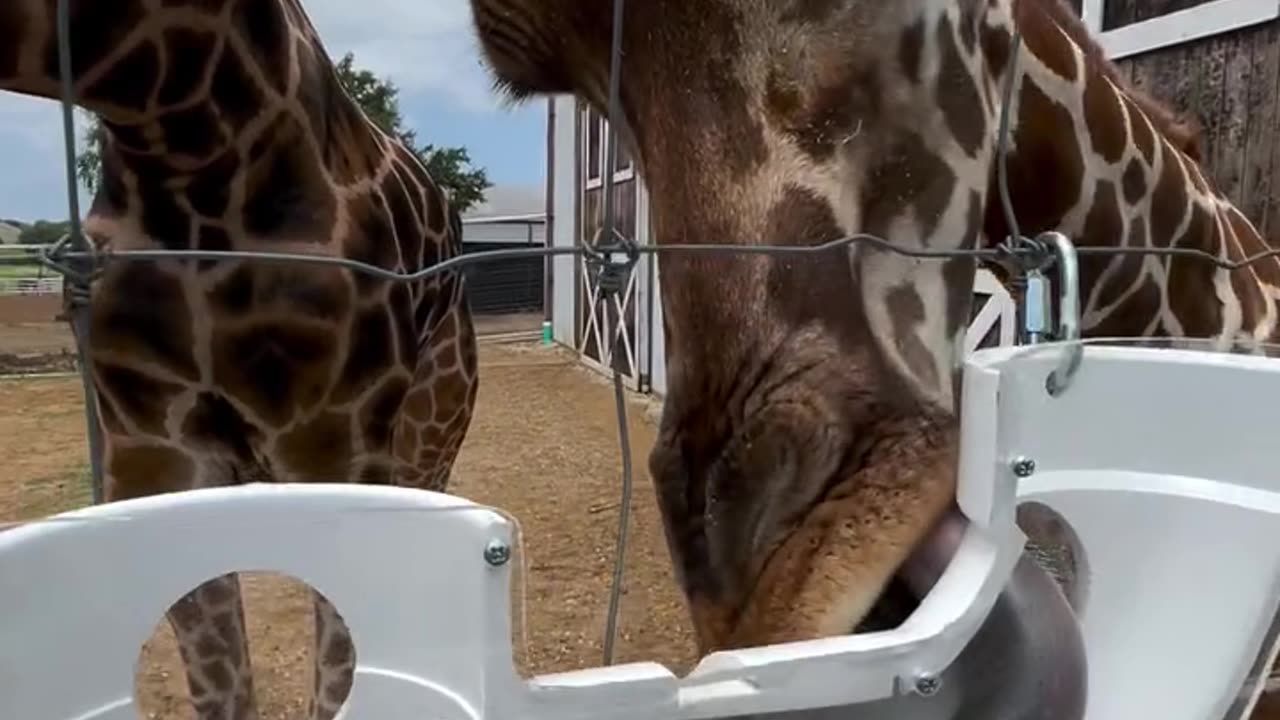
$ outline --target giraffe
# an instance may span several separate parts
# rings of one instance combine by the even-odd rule
[[[707,0],[651,0],[625,3],[617,135],[630,150],[649,189],[655,242],[814,245],[856,233],[872,233],[905,248],[966,249],[1002,241],[1007,233],[996,192],[996,140],[1006,78],[1012,73],[1009,174],[1013,203],[1023,235],[1057,229],[1079,244],[1200,247],[1222,257],[1239,257],[1264,245],[1260,235],[1200,171],[1200,128],[1126,82],[1078,20],[1057,0]],[[678,584],[686,599],[701,652],[808,639],[900,623],[919,597],[902,599],[901,570],[938,540],[936,528],[955,513],[958,377],[975,267],[972,259],[916,260],[857,245],[826,257],[672,254],[660,256],[669,386],[649,463]],[[1230,273],[1184,259],[1086,258],[1082,261],[1083,327],[1090,334],[1201,334],[1228,343],[1271,337],[1275,331],[1276,263]],[[476,31],[496,86],[517,101],[544,94],[572,93],[606,113],[613,17],[609,0],[471,0]],[[1013,29],[1024,39],[1013,56]]]
[[[469,425],[477,392],[477,347],[462,274],[454,271],[409,284],[386,281],[335,266],[177,260],[109,264],[93,286],[90,304],[90,362],[103,444],[106,501],[205,487],[265,481],[392,484],[443,491]],[[298,0],[70,0],[73,71],[77,103],[103,119],[102,181],[83,226],[98,249],[187,249],[291,252],[352,259],[407,273],[459,254],[462,230],[458,213],[409,148],[377,128],[343,90],[320,38]],[[258,717],[237,576],[212,579],[176,602],[166,615],[178,640],[196,716],[201,720],[249,720]],[[54,0],[8,0],[0,5],[0,89],[48,98],[60,98]],[[308,718],[331,718],[339,709],[353,681],[355,649],[336,609],[315,594],[314,691]]]

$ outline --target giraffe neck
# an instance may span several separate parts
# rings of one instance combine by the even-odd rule
[[[1056,0],[1022,0],[1012,15],[1023,40],[1016,62],[1008,171],[1010,195],[1023,236],[1058,229],[1080,246],[1124,246],[1197,249],[1233,261],[1267,248],[1259,232],[1213,185],[1199,165],[1198,130],[1126,83],[1076,18]],[[1280,293],[1280,264],[1270,262],[1231,273],[1195,259],[1143,256],[1085,256],[1081,262],[1082,331],[1088,336],[1214,337],[1224,343],[1269,339],[1276,329],[1276,300]],[[1008,232],[993,173],[985,230],[989,242],[1003,239]]]

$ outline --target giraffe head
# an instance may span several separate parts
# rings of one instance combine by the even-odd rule
[[[918,261],[866,248],[814,256],[660,255],[669,387],[659,440],[650,459],[673,559],[704,650],[851,632],[861,622],[897,568],[920,543],[954,497],[954,413],[959,341],[967,324],[974,266],[970,260]],[[865,231],[907,246],[966,247],[978,241],[987,175],[961,172],[991,154],[990,119],[981,109],[938,101],[937,83],[954,82],[980,98],[994,91],[970,75],[980,2],[928,0],[887,3],[862,0],[630,0],[626,5],[622,47],[620,136],[635,156],[651,198],[653,233],[657,243],[812,245]],[[516,97],[572,93],[605,112],[610,66],[612,0],[471,0],[480,41],[499,86]]]

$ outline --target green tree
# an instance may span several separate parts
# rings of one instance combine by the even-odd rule
[[[22,226],[18,243],[26,245],[42,245],[55,243],[70,231],[70,223],[66,221],[54,221],[38,220],[33,223]]]
[[[467,150],[463,147],[436,148],[433,144],[419,145],[415,131],[405,127],[399,106],[399,89],[388,79],[381,79],[368,70],[355,68],[353,53],[347,52],[335,66],[338,77],[349,95],[359,104],[369,118],[385,132],[398,137],[416,154],[433,178],[449,192],[451,202],[461,213],[484,200],[486,190],[491,186],[483,168],[469,168],[471,162]]]
[[[484,169],[472,167],[468,151],[463,147],[436,147],[431,144],[419,145],[415,131],[405,127],[399,106],[399,89],[388,79],[380,79],[369,70],[356,68],[353,53],[349,52],[334,66],[340,81],[347,92],[361,107],[369,118],[385,132],[401,139],[417,156],[431,175],[448,193],[452,203],[460,213],[483,201],[487,190],[491,185]],[[100,150],[105,136],[99,117],[93,116],[89,120],[84,139],[85,149],[76,158],[77,173],[82,183],[92,191],[97,190],[101,174]]]

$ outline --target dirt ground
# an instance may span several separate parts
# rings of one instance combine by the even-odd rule
[[[612,389],[605,379],[576,364],[568,353],[526,341],[519,344],[481,344],[482,379],[475,420],[456,467],[451,491],[510,511],[521,522],[528,573],[522,584],[526,605],[524,647],[516,618],[517,665],[527,675],[599,666],[618,518],[621,472]],[[0,379],[0,406],[10,409],[0,417],[0,454],[13,458],[0,482],[0,522],[33,519],[89,502],[82,392],[77,376]],[[681,672],[695,660],[684,609],[674,585],[644,461],[654,438],[653,405],[635,396],[628,407],[636,477],[628,557],[617,647],[617,661],[657,660]],[[310,677],[311,617],[306,586],[291,579],[254,573],[243,580],[257,690],[265,720],[295,718],[305,707]],[[137,691],[146,718],[191,718],[172,631],[157,617],[157,631],[141,651]],[[20,357],[59,351],[68,341],[61,326],[4,324],[0,319],[0,349]]]

